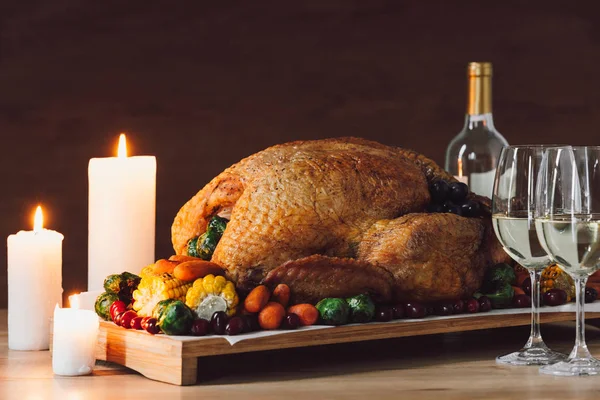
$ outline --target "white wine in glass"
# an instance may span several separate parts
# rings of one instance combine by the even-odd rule
[[[541,373],[560,376],[600,375],[600,361],[592,357],[585,342],[585,320],[584,309],[585,287],[588,277],[600,267],[600,147],[570,147],[548,149],[545,153],[536,188],[536,208],[535,215],[536,229],[540,242],[553,261],[575,280],[576,292],[576,337],[575,346],[566,360],[539,368]]]
[[[513,146],[505,147],[501,153],[493,189],[492,219],[494,230],[499,241],[507,253],[517,262],[528,269],[531,278],[532,318],[530,337],[523,348],[516,352],[497,357],[496,361],[500,364],[517,365],[544,365],[553,363],[566,358],[564,354],[554,352],[547,347],[541,336],[539,318],[540,290],[540,281],[541,271],[552,262],[539,240],[536,232],[534,219],[535,193],[535,184],[546,146],[539,146]]]

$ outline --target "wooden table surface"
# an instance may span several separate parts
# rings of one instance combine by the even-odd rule
[[[49,351],[31,352],[10,351],[7,347],[7,333],[6,310],[0,310],[0,399],[38,400],[47,399],[67,400],[122,399],[263,399],[301,398],[318,399],[494,399],[572,399],[597,398],[600,394],[600,377],[563,378],[538,375],[537,367],[503,367],[495,365],[494,356],[519,348],[526,338],[529,329],[521,327],[396,339],[357,343],[206,358],[199,367],[203,383],[189,387],[180,387],[152,381],[138,374],[115,365],[98,365],[92,376],[82,377],[55,377],[52,372]],[[543,325],[543,332],[547,342],[556,350],[569,351],[574,339],[574,325],[569,322]],[[588,324],[587,333],[588,343],[593,354],[600,356],[600,329]]]

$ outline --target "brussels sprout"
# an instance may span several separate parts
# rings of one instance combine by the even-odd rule
[[[494,281],[494,289],[489,290],[488,292],[482,293],[478,292],[473,296],[478,299],[480,297],[484,296],[489,298],[493,308],[506,308],[511,306],[514,295],[514,290],[510,283],[499,281]]]
[[[170,304],[178,300],[174,299],[166,299],[158,302],[155,306],[152,312],[152,317],[157,318],[155,319],[159,320],[166,307]]]
[[[219,237],[222,236],[226,228],[227,224],[230,221],[226,219],[218,216],[214,216],[209,222],[207,231],[211,231],[218,234]]]
[[[102,319],[110,321],[111,320],[110,311],[110,307],[114,302],[119,300],[118,294],[113,293],[105,292],[100,295],[96,299],[94,308],[97,315],[101,317]]]
[[[139,284],[141,278],[134,274],[127,272],[122,272],[124,273],[109,275],[104,282],[104,287],[107,293],[112,293],[117,294],[122,301],[129,305],[132,301],[132,294]]]
[[[184,335],[190,332],[194,319],[194,315],[190,308],[186,306],[181,300],[176,300],[166,305],[162,311],[158,320],[158,324],[163,332],[168,335]]]
[[[350,321],[354,323],[364,323],[369,322],[373,318],[375,311],[375,305],[369,296],[365,294],[362,294],[345,299],[350,309]]]
[[[319,312],[321,321],[325,324],[330,325],[339,325],[346,324],[348,320],[350,310],[345,300],[340,298],[326,298],[317,303],[316,307]]]
[[[111,293],[118,294],[120,290],[121,276],[120,274],[113,274],[108,276],[107,276],[104,281],[104,289],[105,289],[107,293]]]
[[[199,238],[200,237],[196,237],[189,240],[187,246],[187,255],[191,257],[199,257],[197,251],[197,245]]]

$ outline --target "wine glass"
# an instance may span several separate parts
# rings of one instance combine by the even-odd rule
[[[529,271],[531,282],[531,302],[532,314],[530,338],[520,351],[497,357],[497,363],[512,365],[545,365],[565,359],[566,355],[552,351],[546,345],[541,337],[539,309],[540,299],[540,279],[542,270],[553,262],[541,245],[536,234],[534,217],[535,205],[535,186],[546,145],[532,145],[530,146],[512,146],[504,147],[500,156],[494,184],[492,204],[492,219],[494,230],[499,241],[510,256]]]
[[[600,147],[570,147],[547,149],[536,187],[536,201],[535,224],[540,242],[552,259],[568,274],[574,279],[576,290],[576,337],[575,346],[566,360],[539,368],[541,373],[553,375],[565,376],[600,375],[600,361],[592,357],[585,343],[584,310],[585,287],[588,277],[600,267]]]

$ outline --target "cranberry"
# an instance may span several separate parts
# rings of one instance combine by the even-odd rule
[[[449,184],[449,195],[450,199],[456,203],[461,203],[465,200],[469,193],[469,188],[465,183],[461,182],[453,182]]]
[[[439,303],[434,306],[434,314],[437,315],[441,316],[445,316],[453,314],[454,309],[452,303],[442,302],[444,303]]]
[[[479,312],[480,307],[479,302],[477,299],[473,298],[466,300],[466,308],[469,313],[475,313]]]
[[[553,288],[549,290],[543,294],[544,304],[551,306],[558,306],[567,303],[567,296],[566,292],[560,289]]]
[[[130,329],[131,327],[131,321],[138,316],[137,315],[134,311],[129,310],[121,314],[120,315],[120,326],[125,327],[123,328]]]
[[[427,212],[432,213],[440,213],[444,212],[444,209],[442,205],[436,203],[432,203],[427,206]]]
[[[432,183],[429,188],[430,193],[432,199],[434,203],[441,204],[447,200],[450,190],[448,183],[442,180],[439,180]]]
[[[456,314],[460,314],[464,312],[465,308],[465,303],[463,300],[459,299],[453,302],[453,313]]]
[[[424,318],[426,315],[426,308],[422,304],[414,302],[410,302],[412,303],[407,303],[405,306],[405,312],[407,317],[410,318]]]
[[[403,304],[397,304],[392,307],[393,314],[393,318],[395,319],[399,319],[404,318],[405,314],[405,308]]]
[[[393,311],[391,307],[382,305],[383,306],[378,306],[375,311],[375,320],[379,322],[385,322],[389,321],[393,319]]]
[[[191,329],[191,334],[194,336],[204,336],[208,334],[210,330],[210,322],[204,319],[198,319],[193,322]]]
[[[448,201],[443,204],[444,212],[458,215],[462,215],[462,211],[461,207],[457,205],[450,201]]]
[[[126,311],[127,307],[125,303],[123,301],[117,300],[112,303],[109,309],[109,312],[112,320],[115,321],[116,316],[121,313]]]
[[[139,317],[133,317],[135,318],[131,319],[130,326],[131,329],[140,330],[142,329],[142,327],[141,323],[143,318],[138,316]]]
[[[237,335],[241,333],[242,333],[244,326],[244,321],[238,316],[237,316],[230,318],[226,325],[225,329],[225,333],[228,335]]]
[[[513,307],[518,308],[524,308],[531,307],[531,299],[528,295],[522,294],[514,296],[513,301]]]
[[[461,205],[462,215],[472,218],[474,217],[478,217],[480,214],[480,206],[479,202],[472,200],[471,200]]]
[[[596,289],[591,287],[586,287],[585,292],[585,303],[590,303],[595,301],[598,297],[598,293]]]
[[[257,314],[248,314],[240,316],[244,322],[244,328],[243,332],[251,332],[260,330],[260,327]]]
[[[211,326],[212,330],[215,334],[222,335],[225,333],[226,326],[228,321],[228,318],[226,313],[222,311],[219,311],[214,313],[211,319]]]
[[[121,326],[121,319],[123,315],[124,315],[126,311],[122,312],[117,314],[116,315],[113,320],[116,325]]]
[[[159,326],[156,318],[149,318],[147,321],[145,330],[149,333],[155,335],[153,334],[157,334],[161,331]]]
[[[153,318],[146,316],[148,317],[143,317],[141,321],[141,328],[144,330],[146,330],[147,323],[150,318]]]
[[[282,328],[285,329],[291,330],[296,329],[300,326],[300,319],[297,315],[292,313],[288,313],[285,317],[282,324]]]
[[[481,312],[487,312],[491,310],[492,308],[491,302],[489,298],[485,296],[483,296],[478,299],[479,304],[479,308]]]

